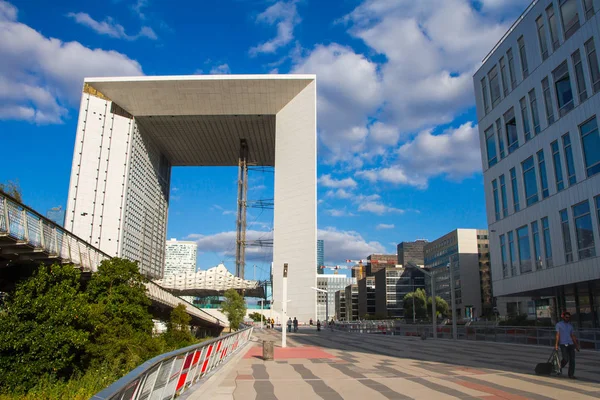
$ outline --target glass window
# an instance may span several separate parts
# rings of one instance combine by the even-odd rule
[[[500,241],[501,257],[502,265],[503,277],[505,278],[509,276],[509,270],[507,262],[505,237],[504,235],[500,235]]]
[[[489,104],[487,90],[486,78],[485,77],[481,79],[481,85],[482,95],[485,113],[487,114],[489,111]]]
[[[509,111],[504,114],[504,118],[505,124],[506,134],[508,150],[509,154],[515,151],[519,147],[518,136],[517,130],[516,121],[513,107]]]
[[[545,107],[547,118],[548,126],[555,122],[554,121],[553,106],[552,99],[552,95],[549,86],[549,81],[547,77],[542,80],[542,86],[544,99]]]
[[[571,36],[578,30],[580,26],[576,0],[560,0],[560,9],[565,38],[566,40]]]
[[[556,50],[560,45],[558,33],[558,28],[554,11],[552,3],[546,10],[547,15],[548,19],[551,36],[553,50]]]
[[[520,99],[521,115],[523,123],[523,126],[525,141],[527,141],[531,139],[531,134],[529,118],[527,107],[527,103],[525,97],[524,97]]]
[[[529,157],[529,158],[522,162],[523,176],[526,198],[526,202],[527,206],[534,204],[539,201],[537,190],[537,184],[533,156]]]
[[[590,209],[588,201],[587,200],[574,206],[573,207],[573,214],[575,226],[578,254],[579,259],[583,259],[597,256],[596,255],[593,228]]]
[[[546,267],[548,268],[553,266],[552,259],[552,254],[551,239],[549,226],[549,222],[547,216],[541,219],[542,224],[543,234],[544,247],[546,262]]]
[[[505,156],[505,152],[504,141],[502,131],[502,127],[501,120],[497,118],[496,123],[496,128],[498,140],[499,141],[500,157],[502,160]]]
[[[488,78],[490,86],[490,91],[492,104],[492,108],[496,106],[500,100],[500,85],[498,77],[498,71],[496,65],[488,72]]]
[[[567,171],[567,177],[569,185],[576,184],[576,174],[575,170],[571,144],[570,137],[569,133],[562,136],[562,139]]]
[[[573,109],[574,105],[569,73],[567,63],[566,61],[553,71],[553,75],[559,110],[559,116],[561,117]]]
[[[534,131],[535,135],[539,134],[541,132],[539,116],[535,91],[533,88],[528,94],[532,116],[532,120],[534,127]]]
[[[515,167],[510,170],[511,183],[513,199],[514,211],[518,212],[520,208],[519,203],[519,198],[517,182],[516,173]]]
[[[589,20],[594,14],[595,13],[593,4],[593,0],[583,0],[585,15],[586,20]]]
[[[508,231],[509,252],[511,267],[511,274],[512,276],[516,276],[517,264],[517,257],[515,249],[514,236],[512,231],[510,231],[509,233]]]
[[[485,131],[486,143],[488,162],[488,167],[491,167],[497,163],[497,154],[495,137],[494,133],[493,124]]]
[[[515,88],[516,86],[516,77],[514,69],[514,56],[513,58],[512,48],[511,48],[507,50],[507,56],[509,72],[509,75],[511,83],[511,90]]]
[[[535,270],[541,269],[542,265],[541,250],[539,232],[538,223],[539,222],[535,221],[531,223],[531,227],[534,246],[533,250],[534,252],[533,257],[534,255],[534,262]]]
[[[578,94],[580,103],[586,100],[588,96],[587,95],[586,85],[585,78],[583,70],[583,65],[581,60],[580,51],[578,50],[572,54],[572,59],[574,67],[577,89]]]
[[[563,174],[562,169],[562,165],[559,150],[558,141],[551,142],[551,147],[553,159],[555,177],[556,181],[557,191],[562,191],[564,188]]]
[[[519,52],[521,64],[521,66],[523,74],[523,78],[526,78],[528,75],[528,64],[527,60],[525,44],[523,35],[519,37],[517,41],[519,48]]]
[[[498,189],[497,180],[493,180],[492,182],[493,194],[494,203],[495,219],[496,221],[500,220],[500,207],[499,202]]]
[[[596,174],[600,173],[600,135],[598,129],[596,116],[579,126],[582,141],[582,145],[584,153],[584,160],[587,173],[587,176],[590,177]]]
[[[572,246],[570,234],[569,222],[568,217],[568,213],[566,209],[560,210],[561,225],[564,247],[565,255],[565,259],[567,263],[573,261]]]
[[[502,211],[503,217],[507,217],[508,215],[508,206],[506,189],[505,178],[505,177],[506,176],[502,175],[499,177],[500,183],[501,198],[502,204]]]
[[[589,65],[592,84],[594,94],[600,90],[600,71],[594,42],[593,38],[585,42],[585,48],[588,60]]]
[[[538,167],[539,173],[542,192],[542,198],[546,198],[549,194],[546,169],[545,165],[544,154],[543,149],[537,152]]]
[[[531,263],[531,253],[530,248],[528,226],[526,225],[517,229],[517,237],[519,258],[520,272],[523,273],[531,272],[532,268]]]
[[[542,58],[543,60],[547,59],[548,55],[548,46],[545,28],[544,25],[543,17],[540,15],[536,20],[536,22],[540,47]]]
[[[499,61],[500,69],[501,79],[504,95],[506,97],[510,90],[507,79],[506,70],[506,66],[505,62],[504,57],[501,57]]]

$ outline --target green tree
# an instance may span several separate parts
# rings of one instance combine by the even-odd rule
[[[440,316],[444,317],[448,316],[450,311],[448,303],[442,298],[440,296],[436,296],[436,313],[438,317]],[[431,295],[428,299],[428,315],[431,319],[432,311],[432,300]]]
[[[93,326],[91,337],[91,342],[88,348],[89,355],[96,362],[101,364],[110,363],[113,367],[125,372],[136,366],[149,357],[160,351],[160,341],[152,337],[153,320],[148,308],[151,303],[146,294],[146,279],[140,274],[137,263],[124,259],[114,258],[102,262],[88,284],[86,292],[91,306],[91,322]]]
[[[191,316],[187,313],[185,305],[180,303],[177,307],[173,309],[170,315],[170,319],[167,323],[167,330],[164,335],[167,346],[174,349],[185,347],[194,343],[194,337],[191,332],[190,329]]]
[[[261,313],[255,312],[249,314],[249,318],[250,318],[255,322],[259,322],[261,321],[261,317],[263,318],[263,322],[265,320]]]
[[[5,183],[0,183],[0,190],[16,199],[17,201],[22,202],[22,193],[18,180],[16,181],[9,181]]]
[[[231,330],[238,330],[243,321],[244,317],[246,313],[246,304],[244,299],[238,292],[233,289],[229,289],[224,293],[225,301],[221,303],[222,310],[228,318]]]
[[[7,298],[4,312],[0,313],[0,390],[11,392],[23,392],[32,388],[43,375],[49,375],[50,379],[68,378],[74,373],[79,372],[86,368],[85,353],[90,340],[89,307],[85,296],[80,289],[80,271],[71,265],[54,264],[49,266],[42,264],[30,279],[18,284],[14,292]]]
[[[426,304],[426,294],[424,290],[419,288],[414,291],[414,292],[406,294],[403,300],[404,310],[404,319],[412,321],[413,317],[413,304],[414,302],[415,311],[414,316],[415,314],[416,319],[423,319],[427,317]]]

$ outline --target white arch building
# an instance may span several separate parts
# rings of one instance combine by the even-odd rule
[[[276,311],[281,309],[281,286],[283,263],[289,263],[288,314],[305,321],[316,316],[316,300],[312,287],[316,286],[316,94],[316,77],[312,75],[247,75],[205,76],[188,76],[105,78],[86,78],[80,109],[67,207],[66,228],[112,256],[118,256],[139,261],[142,271],[150,277],[161,278],[163,274],[171,166],[238,166],[241,138],[247,141],[249,153],[248,160],[258,165],[275,167],[273,258],[273,292]]]

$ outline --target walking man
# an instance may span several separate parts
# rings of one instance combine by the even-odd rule
[[[290,332],[291,332],[292,322],[291,318],[290,316],[287,322],[287,331]]]
[[[570,322],[571,316],[569,312],[564,312],[562,315],[562,321],[556,324],[556,332],[555,349],[558,350],[560,346],[562,358],[561,365],[561,369],[565,367],[567,363],[569,364],[568,373],[568,377],[571,379],[577,379],[574,375],[575,369],[575,350],[579,351],[580,349],[579,344],[575,336],[573,327]]]
[[[294,332],[296,332],[298,331],[298,321],[295,316],[293,322]]]

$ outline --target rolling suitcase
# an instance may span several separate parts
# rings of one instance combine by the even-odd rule
[[[543,363],[538,363],[535,368],[535,373],[539,375],[550,375],[554,372],[557,376],[561,374],[560,361],[557,350],[553,350],[547,362]]]

